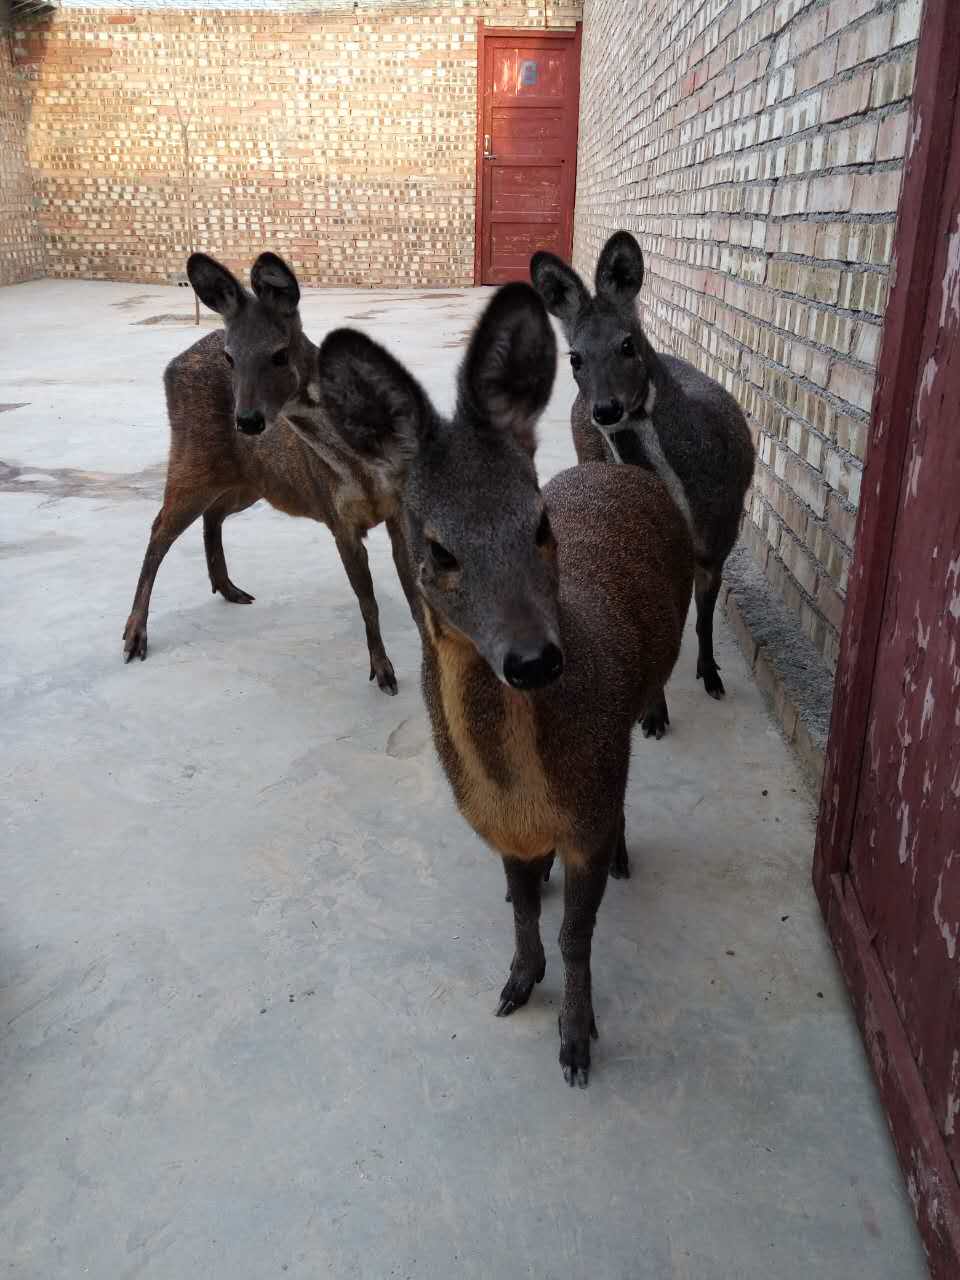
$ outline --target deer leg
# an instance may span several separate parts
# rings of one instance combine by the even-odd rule
[[[502,991],[496,1013],[498,1017],[507,1016],[528,1002],[535,984],[542,980],[545,972],[545,956],[539,929],[541,889],[546,859],[523,860],[505,856],[503,860],[510,898],[514,912],[515,948],[508,979]]]
[[[164,504],[153,523],[131,611],[123,633],[125,661],[129,663],[135,656],[145,661],[147,654],[147,619],[151,594],[158,569],[173,542],[199,517],[210,502],[210,493],[201,495],[195,492],[184,496],[165,494]]]
[[[549,882],[551,871],[555,861],[556,855],[555,851],[552,851],[541,860],[543,869],[542,874],[542,882],[545,884]],[[504,901],[508,903],[512,902],[512,898],[509,877],[508,875],[508,886]]]
[[[226,499],[219,500],[203,513],[203,535],[207,565],[213,593],[219,592],[228,602],[248,604],[254,602],[254,597],[233,584],[228,575],[222,540],[222,525],[226,516],[249,506],[253,502],[243,502],[239,505]]]
[[[725,696],[725,690],[714,656],[713,643],[713,623],[715,607],[721,583],[721,567],[697,565],[695,572],[696,630],[698,641],[697,679],[703,678],[705,691],[716,700]]]
[[[585,859],[567,860],[565,870],[564,915],[559,938],[565,973],[564,992],[559,1020],[560,1047],[559,1060],[566,1083],[584,1088],[588,1085],[590,1065],[590,1040],[598,1035],[593,1012],[590,965],[592,938],[597,912],[605,890],[617,837],[612,837]]]
[[[420,617],[420,600],[409,552],[402,517],[396,516],[385,521],[391,542],[393,557],[398,576],[414,621],[419,627]]]
[[[610,876],[616,879],[629,879],[631,872],[625,838],[625,815],[621,813],[619,833],[610,868]]]
[[[392,696],[398,691],[395,673],[384,647],[379,624],[379,612],[369,569],[368,556],[360,535],[355,532],[335,532],[336,545],[349,580],[357,597],[365,626],[370,662],[370,681],[376,680],[380,689]]]
[[[662,686],[652,697],[641,719],[641,729],[645,738],[653,737],[658,740],[662,739],[670,722],[664,691]]]

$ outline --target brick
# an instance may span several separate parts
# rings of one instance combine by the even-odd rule
[[[884,172],[871,174],[858,174],[854,180],[852,205],[848,206],[855,212],[870,213],[892,212],[897,209],[902,171],[898,168]]]
[[[880,0],[832,0],[829,6],[829,13],[827,25],[827,35],[833,35],[873,10]]]
[[[911,54],[905,59],[880,65],[873,71],[869,104],[871,108],[878,108],[908,98],[912,92],[915,64],[915,54]]]
[[[873,162],[876,157],[878,126],[877,121],[869,121],[846,128],[833,131],[826,138],[827,165],[832,168]]]
[[[883,119],[879,125],[876,159],[880,161],[900,159],[904,156],[905,151],[909,118],[909,111],[905,109]]]
[[[919,35],[922,4],[922,0],[904,0],[898,6],[895,12],[892,36],[892,45],[896,47],[917,39]]]
[[[868,70],[857,73],[849,78],[827,88],[824,94],[821,113],[821,117],[824,123],[845,119],[864,113],[871,104],[871,93],[873,82],[873,73]]]
[[[844,212],[849,210],[854,196],[855,184],[854,176],[849,174],[838,174],[812,178],[809,183],[806,210],[810,212]]]
[[[842,72],[862,63],[879,57],[888,52],[890,48],[893,14],[884,13],[845,32],[840,37],[836,70]]]
[[[836,73],[839,41],[835,39],[811,51],[797,64],[797,88],[800,93],[816,86],[831,78]]]
[[[870,411],[874,381],[874,371],[865,371],[838,359],[832,366],[829,379],[829,390],[839,398],[865,411]]]

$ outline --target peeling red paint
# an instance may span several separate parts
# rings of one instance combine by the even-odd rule
[[[860,518],[837,676],[830,740],[827,747],[814,877],[880,1089],[934,1277],[944,1280],[960,1277],[960,735],[960,198],[960,95],[942,89],[960,83],[960,7],[955,0],[926,0],[895,249],[898,269],[887,312]]]

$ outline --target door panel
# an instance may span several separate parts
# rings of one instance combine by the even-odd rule
[[[539,249],[547,249],[569,258],[572,248],[579,85],[579,31],[558,33],[487,31],[481,28],[479,53],[478,116],[477,283],[493,284],[529,279],[529,258]]]
[[[960,137],[949,162],[921,348],[921,377],[914,402],[882,619],[850,860],[850,873],[867,927],[876,934],[876,950],[955,1170],[960,1171],[960,960],[957,953],[960,930],[960,433],[957,429],[957,408],[960,404],[960,273],[949,257],[960,263]]]
[[[854,560],[835,687],[817,834],[814,882],[853,1001],[935,1280],[960,1277],[960,434],[960,98],[960,7],[955,0],[925,0],[894,249],[896,268],[885,318]]]

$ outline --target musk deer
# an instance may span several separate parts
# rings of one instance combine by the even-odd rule
[[[754,447],[745,416],[734,398],[719,384],[683,359],[655,352],[643,330],[634,305],[645,275],[642,251],[633,236],[621,230],[610,238],[598,258],[593,299],[579,276],[564,261],[545,251],[533,255],[530,274],[549,311],[560,320],[570,347],[570,362],[579,391],[572,410],[572,429],[578,460],[630,462],[656,471],[690,525],[694,545],[698,650],[697,673],[710,697],[720,699],[726,693],[713,652],[713,619],[724,564],[738,536],[746,492],[754,470]],[[645,736],[662,737],[670,720],[662,691],[641,722]]]
[[[204,303],[222,316],[226,328],[207,335],[171,361],[164,374],[171,438],[163,506],[154,521],[124,638],[124,659],[146,658],[148,605],[158,568],[173,542],[202,514],[204,546],[212,590],[232,603],[251,603],[254,597],[237,587],[228,576],[222,541],[222,521],[263,498],[283,512],[324,522],[331,531],[364,619],[370,662],[370,675],[386,693],[397,693],[396,677],[381,638],[378,609],[363,540],[369,529],[386,520],[400,580],[412,610],[417,607],[395,495],[385,487],[378,469],[351,452],[320,412],[316,395],[317,347],[304,335],[299,314],[300,289],[293,271],[275,254],[263,253],[251,271],[252,294],[223,266],[204,254],[192,254],[187,265],[189,280]],[[306,448],[290,425],[294,417],[307,417],[312,425],[314,447]]]
[[[692,585],[693,553],[686,524],[658,478],[638,468],[592,464],[563,471],[540,492],[534,464],[535,424],[548,401],[557,366],[555,337],[541,300],[528,284],[510,284],[499,290],[479,319],[459,374],[458,397],[452,419],[441,418],[416,380],[383,348],[354,330],[329,333],[320,349],[318,389],[321,404],[356,452],[390,473],[402,495],[408,545],[420,595],[423,689],[440,758],[463,816],[503,859],[514,912],[515,952],[496,1013],[505,1016],[525,1004],[546,970],[539,926],[541,885],[546,860],[555,849],[565,866],[564,915],[559,940],[566,980],[559,1019],[560,1063],[569,1084],[587,1085],[594,1021],[590,971],[591,935],[610,870],[626,870],[623,809],[633,723],[669,676],[679,650]]]

